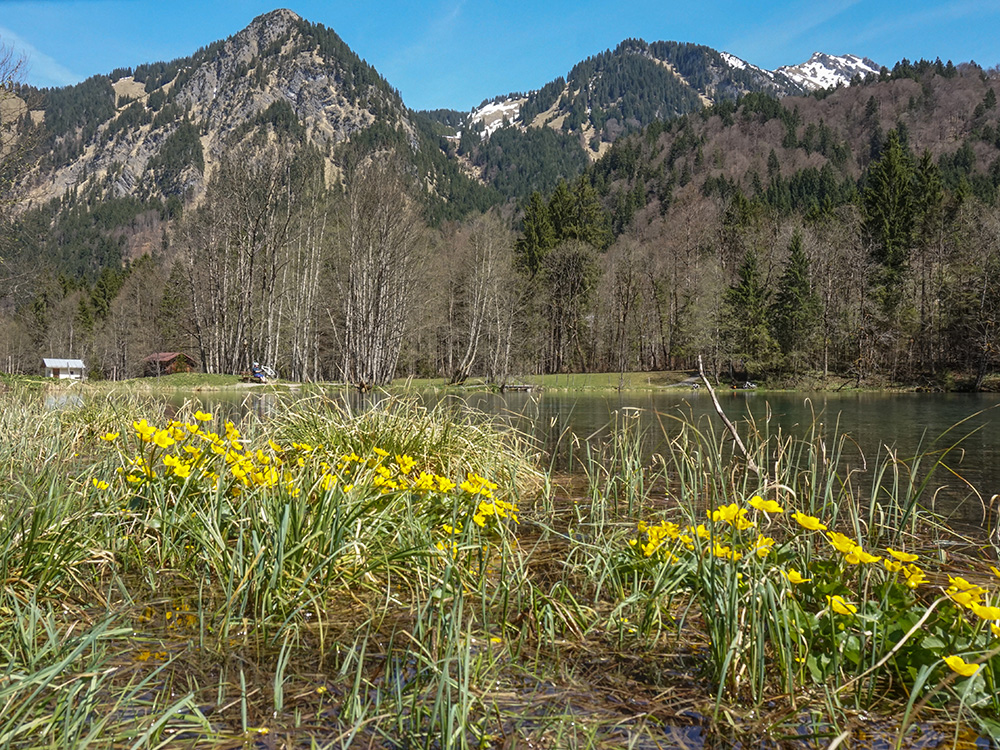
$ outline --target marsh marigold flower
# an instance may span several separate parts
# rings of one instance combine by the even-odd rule
[[[973,613],[978,617],[984,620],[995,621],[1000,620],[1000,607],[992,606],[973,605],[972,608]]]
[[[887,548],[888,553],[897,560],[903,563],[910,563],[914,562],[918,559],[918,555],[895,550],[891,548]]]
[[[754,543],[752,549],[757,555],[758,557],[763,558],[772,552],[775,541],[773,538],[767,537],[759,534],[757,539]]]
[[[827,595],[826,599],[829,607],[835,612],[842,615],[853,615],[858,611],[856,606],[846,601],[842,596],[838,595],[831,596]]]
[[[756,494],[749,502],[749,505],[754,508],[763,512],[771,514],[783,513],[784,509],[780,504],[773,500],[766,500]]]
[[[157,432],[156,428],[148,424],[145,418],[140,421],[133,422],[133,426],[141,439],[145,442],[151,442],[155,433]]]
[[[800,512],[792,513],[792,518],[801,526],[806,529],[814,531],[821,530],[825,531],[827,528],[818,518],[804,514]]]
[[[909,588],[914,589],[918,586],[927,582],[928,580],[923,570],[917,566],[912,564],[904,567],[904,572],[906,576],[906,584]]]
[[[800,584],[811,581],[811,578],[804,578],[796,569],[789,569],[788,572],[780,571],[783,576],[792,584]]]
[[[959,656],[953,655],[944,658],[945,663],[956,673],[962,676],[969,677],[975,674],[979,669],[980,665],[966,662]]]
[[[754,523],[746,519],[747,509],[739,507],[737,503],[732,503],[729,505],[720,507],[712,511],[706,511],[713,522],[722,521],[731,525],[740,530],[752,527]]]

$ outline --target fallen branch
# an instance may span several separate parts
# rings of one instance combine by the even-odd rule
[[[701,355],[698,355],[698,362],[699,374],[710,394],[716,410],[746,460],[748,468],[759,476],[761,475],[761,470],[750,456],[735,427],[725,414],[711,385],[705,374]]]

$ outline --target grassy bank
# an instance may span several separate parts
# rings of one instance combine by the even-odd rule
[[[676,386],[694,374],[686,371],[662,371],[656,372],[602,373],[570,373],[522,376],[511,379],[509,386],[527,386],[544,390],[597,390],[601,391],[628,390],[658,390],[662,388]],[[449,388],[478,389],[494,388],[493,385],[481,379],[471,379],[459,386],[451,385],[447,378],[401,378],[393,382],[393,387],[407,387],[417,389],[445,389]]]
[[[16,388],[0,397],[0,583],[0,747],[387,747],[668,747],[688,744],[817,747],[839,742],[917,746],[995,733],[1000,712],[995,684],[1000,627],[994,549],[970,546],[919,508],[935,488],[925,477],[946,455],[845,466],[842,438],[818,430],[794,436],[751,430],[747,456],[736,454],[709,422],[675,425],[667,453],[650,462],[642,458],[639,419],[619,414],[605,444],[580,446],[580,473],[558,478],[536,468],[545,462],[520,435],[495,430],[485,417],[394,400],[355,414],[320,398],[291,401],[276,419],[232,425],[191,406],[170,421],[139,399],[96,397],[65,411],[45,411],[34,394]]]

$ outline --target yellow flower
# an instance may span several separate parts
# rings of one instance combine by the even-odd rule
[[[928,580],[923,570],[915,565],[907,565],[904,569],[907,578],[906,585],[912,589],[914,589],[918,586],[927,582]]]
[[[435,476],[423,470],[418,477],[414,481],[412,486],[414,490],[427,492],[435,490]]]
[[[710,518],[713,522],[722,521],[731,525],[740,530],[748,528],[755,525],[745,517],[748,511],[744,508],[740,508],[735,502],[729,505],[720,507],[710,513]]]
[[[372,449],[375,454],[381,458],[389,457],[389,452],[377,447],[375,447]]]
[[[156,428],[148,424],[145,418],[138,422],[133,421],[133,426],[141,439],[145,442],[149,442],[153,439],[153,435],[157,432]]]
[[[784,511],[783,507],[773,500],[765,500],[761,497],[756,495],[749,501],[749,506],[766,513],[783,513]]]
[[[780,571],[785,578],[792,584],[799,584],[812,581],[812,578],[803,578],[801,574],[795,569],[789,569],[789,572]]]
[[[775,541],[773,538],[767,537],[759,534],[757,539],[754,543],[752,549],[760,558],[764,558],[772,551]]]
[[[992,606],[983,606],[976,604],[971,607],[974,614],[984,620],[1000,620],[1000,607]]]
[[[903,564],[900,562],[887,559],[883,560],[884,567],[890,572],[893,573],[899,572],[903,568]]]
[[[186,478],[190,475],[191,469],[190,464],[180,463],[173,468],[173,472],[174,476],[182,479]]]
[[[980,665],[966,662],[959,656],[953,655],[944,658],[945,663],[955,672],[960,675],[965,677],[969,677],[975,674],[979,670]]]
[[[111,442],[115,440],[119,437],[120,433],[118,432],[108,432],[102,435],[98,438],[105,441]]]
[[[437,488],[439,492],[444,493],[448,492],[455,488],[456,486],[455,482],[444,476],[437,476]]]
[[[442,552],[450,553],[453,557],[457,556],[458,546],[456,542],[443,540],[436,543],[436,549]]]
[[[402,455],[396,454],[395,459],[400,471],[404,474],[409,474],[417,462],[411,457],[407,455]]]
[[[832,546],[844,555],[849,555],[854,552],[858,545],[851,539],[845,535],[838,532],[827,532],[827,536]]]
[[[827,595],[826,599],[829,607],[835,612],[842,615],[853,615],[858,611],[856,606],[846,601],[842,596],[838,595],[831,596]]]
[[[729,546],[724,546],[716,542],[713,551],[713,556],[724,559],[729,559],[735,561],[739,560],[742,556],[740,553],[732,551]]]
[[[213,419],[213,415],[210,413],[206,413],[199,410],[195,412],[194,417],[197,421],[205,422],[209,421]]]
[[[109,488],[109,484],[96,478],[92,478],[92,483],[95,488],[99,490],[105,490]]]
[[[846,555],[845,560],[851,564],[868,564],[876,562],[882,559],[880,556],[875,556],[865,552],[860,546],[856,546],[851,554]]]
[[[172,438],[169,430],[160,430],[155,432],[152,442],[161,448],[166,449],[175,443],[175,440]]]
[[[954,577],[949,576],[950,586],[944,591],[953,601],[963,607],[972,608],[982,604],[982,598],[986,593],[986,589],[980,586],[971,583],[962,577],[958,576]]]
[[[973,609],[981,603],[981,594],[975,590],[953,592],[949,593],[950,598],[957,604],[963,607]],[[946,593],[951,592],[949,588]]]
[[[903,563],[910,563],[914,562],[918,559],[918,555],[903,552],[887,548],[887,552],[893,557]]]
[[[820,522],[818,518],[807,515],[797,511],[796,513],[792,514],[792,518],[802,527],[812,531],[823,530],[827,530],[826,526]]]

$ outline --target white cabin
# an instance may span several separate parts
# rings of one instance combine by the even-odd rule
[[[58,379],[83,380],[85,376],[85,366],[83,360],[75,359],[43,358],[43,362],[45,369],[45,376]]]

